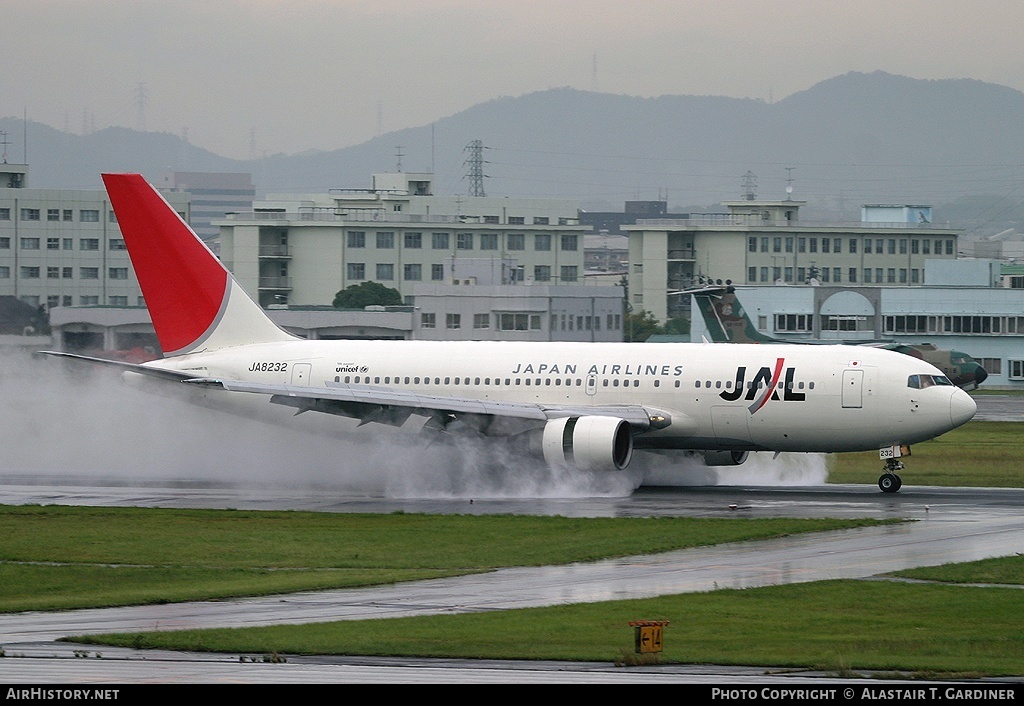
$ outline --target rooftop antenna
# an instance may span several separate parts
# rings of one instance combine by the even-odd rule
[[[398,145],[400,146],[396,146],[396,153],[397,161],[396,172],[402,172],[402,165],[401,160],[403,155],[402,150],[402,146]]]
[[[464,163],[469,167],[467,177],[470,183],[469,190],[469,195],[473,197],[485,197],[486,195],[483,183],[486,175],[483,172],[483,166],[485,162],[483,159],[483,151],[485,148],[481,140],[477,139],[470,142],[464,149],[464,151],[469,151],[469,156]]]
[[[786,167],[787,175],[787,187],[786,185],[787,201],[792,199],[793,188],[792,183],[793,182],[792,173],[795,168],[793,167]]]
[[[7,164],[8,160],[7,145],[12,144],[7,138],[7,131],[0,131],[0,146],[2,146],[2,163]]]
[[[743,198],[748,201],[752,201],[756,200],[756,187],[757,177],[752,171],[748,170],[742,177]]]

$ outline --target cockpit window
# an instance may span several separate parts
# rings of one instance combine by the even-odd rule
[[[951,386],[952,382],[946,377],[942,375],[911,375],[908,379],[908,388],[921,389],[937,385],[942,386]]]

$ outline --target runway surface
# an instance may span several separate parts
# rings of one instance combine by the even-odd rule
[[[1019,422],[1024,421],[1024,396],[1005,394],[999,394],[994,392],[990,394],[976,394],[972,396],[979,407],[974,419],[976,421],[1002,421]]]

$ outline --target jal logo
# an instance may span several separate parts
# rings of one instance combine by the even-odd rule
[[[769,400],[780,400],[779,391],[779,382],[784,376],[783,393],[781,399],[785,401],[805,401],[805,393],[793,391],[794,384],[795,368],[785,366],[784,358],[777,358],[774,368],[761,367],[747,385],[745,378],[746,374],[746,366],[741,366],[737,368],[733,389],[724,391],[719,394],[721,398],[728,401],[737,401],[746,390],[745,400],[753,402],[748,408],[752,416],[766,405]]]

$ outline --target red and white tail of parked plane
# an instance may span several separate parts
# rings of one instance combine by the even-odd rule
[[[427,420],[423,428],[514,438],[523,454],[535,453],[550,465],[575,467],[599,473],[625,469],[634,450],[701,452],[709,466],[742,464],[749,451],[826,452],[878,450],[886,465],[878,486],[889,493],[899,489],[901,461],[910,444],[930,439],[969,421],[976,409],[974,401],[927,362],[890,351],[842,346],[819,346],[560,342],[314,341],[294,337],[275,325],[160,194],[138,174],[104,174],[103,178],[165,357],[139,365],[91,360],[160,379],[221,389],[225,395],[260,395],[272,403],[400,427],[414,416]]]

